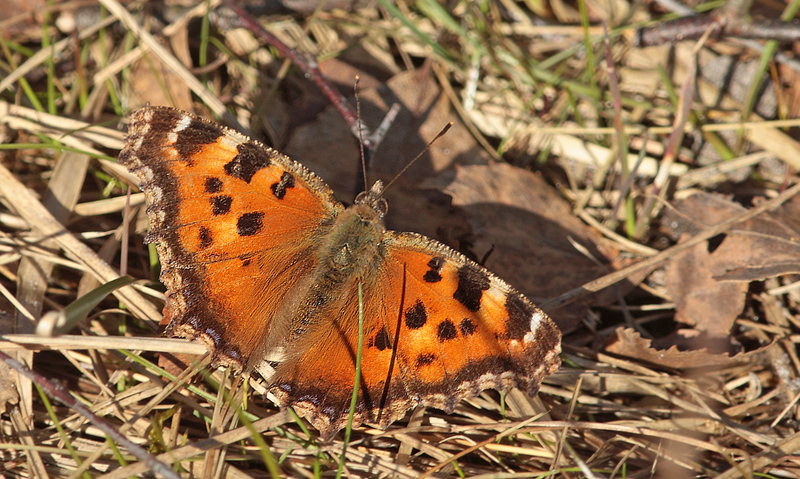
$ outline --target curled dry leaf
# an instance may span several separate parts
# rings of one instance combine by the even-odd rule
[[[715,253],[719,258],[713,271],[716,279],[727,281],[756,281],[782,275],[800,273],[800,245],[797,240],[800,236],[800,198],[794,197],[768,216],[752,220],[731,231],[725,238]]]
[[[681,369],[704,367],[724,367],[751,360],[755,354],[759,354],[764,348],[731,356],[727,354],[716,354],[709,352],[706,348],[689,351],[682,351],[674,345],[665,350],[656,349],[651,340],[642,338],[635,330],[628,328],[619,328],[609,339],[605,348],[607,352],[647,362],[662,367]]]
[[[714,259],[711,269],[715,279],[730,281],[751,281],[760,280],[779,275],[797,273],[800,268],[800,245],[796,242],[800,231],[800,199],[795,197],[770,214],[755,218],[737,225],[726,234],[718,237],[716,242],[711,242],[708,248]],[[693,235],[706,227],[728,219],[744,212],[745,208],[719,195],[704,193],[698,193],[676,204],[676,209],[665,214],[664,223],[668,233],[676,237],[685,232]]]
[[[728,235],[714,254],[717,258],[713,266],[712,271],[714,278],[720,281],[737,281],[750,282],[787,274],[800,274],[800,245],[796,238],[782,238],[774,235],[751,231],[735,231]]]

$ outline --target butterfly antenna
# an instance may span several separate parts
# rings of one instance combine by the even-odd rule
[[[367,177],[365,153],[363,134],[363,130],[359,92],[359,85],[360,77],[356,75],[354,83],[354,90],[356,106],[357,121],[357,125],[359,140],[362,174],[363,172],[364,191],[367,191],[369,187]]]
[[[417,156],[413,159],[384,187],[383,191],[385,191],[406,171],[422,156],[428,151],[429,151],[433,144],[440,138],[453,126],[453,122],[449,122],[428,144]]]

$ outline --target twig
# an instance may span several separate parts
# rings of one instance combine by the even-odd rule
[[[355,138],[359,137],[357,116],[346,99],[322,74],[315,59],[309,58],[289,47],[259,24],[240,6],[232,0],[224,1],[224,6],[233,11],[235,15],[215,16],[214,20],[221,28],[246,28],[261,41],[272,46],[301,69],[318,87],[340,113],[350,127]],[[368,140],[370,136],[368,133],[364,135]]]
[[[773,20],[754,22],[741,21],[734,15],[725,16],[714,13],[702,15],[693,15],[693,11],[679,3],[666,0],[661,0],[660,3],[671,11],[687,16],[637,30],[634,40],[634,46],[642,47],[684,40],[699,39],[710,25],[713,29],[712,37],[716,39],[727,38],[735,40],[740,44],[759,53],[763,52],[765,46],[755,40],[763,39],[790,42],[800,38],[800,30],[796,20],[791,22],[785,22]],[[774,55],[775,61],[786,65],[796,71],[800,71],[800,62],[795,59],[788,57],[785,53],[779,52]]]

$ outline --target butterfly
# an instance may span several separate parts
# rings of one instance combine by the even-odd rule
[[[483,389],[517,387],[535,396],[544,377],[558,370],[561,334],[554,322],[514,288],[463,255],[434,240],[415,233],[387,231],[383,223],[387,208],[380,180],[347,208],[335,199],[331,189],[304,166],[254,140],[211,121],[168,107],[147,107],[132,113],[126,145],[117,159],[139,178],[151,225],[145,241],[155,244],[162,265],[161,278],[167,289],[164,316],[168,335],[206,342],[216,365],[226,365],[247,373],[277,354],[280,359],[268,386],[280,407],[291,407],[329,439],[347,424],[355,380],[359,333],[359,284],[363,292],[362,362],[353,426],[365,423],[384,428],[418,404],[450,412],[461,399],[479,394]]]

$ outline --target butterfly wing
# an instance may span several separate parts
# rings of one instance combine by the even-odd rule
[[[214,353],[216,362],[247,368],[275,344],[267,344],[268,338],[281,338],[275,330],[289,327],[286,321],[278,321],[289,302],[286,297],[317,264],[314,249],[319,238],[325,235],[333,218],[343,209],[323,182],[301,165],[241,134],[191,114],[165,107],[149,107],[133,112],[126,145],[118,160],[136,174],[146,195],[151,228],[147,241],[156,245],[162,264],[161,278],[167,288],[164,319],[171,334],[205,341]]]
[[[383,239],[383,251],[372,274],[357,279],[362,283],[365,309],[360,385],[354,420],[355,426],[364,422],[383,427],[404,416],[408,409],[420,404],[451,411],[461,399],[475,395],[488,388],[519,387],[534,396],[544,377],[556,371],[560,363],[560,332],[550,318],[510,286],[480,266],[440,243],[417,234],[386,232]],[[327,438],[346,425],[354,381],[358,333],[357,329],[358,301],[354,282],[331,327],[314,331],[302,355],[281,366],[273,390],[282,405],[291,405]]]

